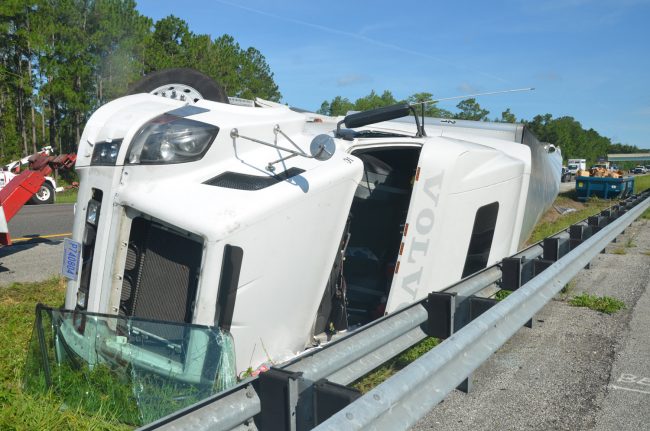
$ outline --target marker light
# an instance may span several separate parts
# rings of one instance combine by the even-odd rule
[[[86,222],[96,227],[98,213],[99,211],[100,204],[98,201],[91,199],[88,203],[86,215]]]

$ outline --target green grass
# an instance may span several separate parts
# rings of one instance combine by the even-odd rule
[[[650,188],[650,175],[645,175],[643,176],[639,176],[635,177],[635,193],[638,193]],[[650,219],[650,207],[641,216],[641,218],[646,219]]]
[[[591,216],[599,213],[612,205],[612,201],[596,198],[590,198],[584,205],[584,209],[566,214],[551,222],[540,222],[535,228],[528,243],[533,244],[566,228],[571,225],[579,222]],[[567,199],[571,201],[576,192],[568,192],[559,196],[555,206],[562,206],[562,200]],[[556,211],[553,207],[548,211]]]
[[[585,208],[581,210],[569,213],[552,222],[541,222],[535,228],[528,242],[531,244],[535,243],[588,217],[594,215],[616,203],[616,201],[592,198],[584,203]],[[575,191],[572,191],[560,194],[555,202],[555,205],[561,207],[571,206],[572,201],[574,201],[576,196]],[[639,193],[650,188],[650,175],[635,177],[635,187],[634,192]],[[646,219],[650,219],[650,208],[643,213],[641,217]],[[549,211],[556,211],[553,208]]]
[[[639,176],[635,177],[635,182],[634,193],[638,193],[650,188],[650,175],[646,175],[642,176]]]
[[[612,254],[621,255],[625,255],[627,252],[625,248],[623,248],[619,247],[619,248],[614,249],[609,252]]]
[[[575,279],[572,279],[560,290],[559,295],[559,299],[562,300],[566,300],[568,297],[574,290],[576,286],[576,282]]]
[[[600,297],[583,293],[583,294],[576,296],[569,301],[570,305],[578,307],[586,307],[596,311],[608,314],[612,314],[620,310],[625,308],[625,304],[621,301],[611,297],[606,296]]]
[[[77,199],[77,189],[70,189],[65,191],[57,193],[56,196],[56,203],[76,203]]]
[[[438,339],[429,337],[423,340],[369,373],[352,384],[353,387],[365,393],[381,383],[436,346],[441,342]]]
[[[495,299],[499,301],[503,300],[504,299],[509,296],[512,292],[513,291],[503,289],[501,290],[499,290],[495,295]]]
[[[91,415],[84,414],[79,409],[65,405],[60,398],[50,393],[39,396],[24,392],[22,386],[23,368],[34,322],[34,310],[37,302],[57,305],[62,304],[65,292],[65,283],[57,277],[45,282],[37,283],[16,283],[0,289],[0,319],[3,323],[0,333],[0,382],[0,430],[124,430],[131,429],[117,421],[114,415],[100,409],[98,413]]]
[[[635,193],[638,193],[648,189],[650,189],[650,175],[646,175],[640,176],[635,177],[635,190],[634,188]],[[641,218],[646,219],[650,219],[650,207],[641,216]]]

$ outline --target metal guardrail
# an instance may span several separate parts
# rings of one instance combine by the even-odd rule
[[[452,390],[468,380],[471,374],[530,319],[609,243],[650,206],[650,191],[628,199],[533,246],[446,289],[391,315],[382,318],[321,348],[314,349],[279,368],[274,368],[231,389],[141,428],[141,430],[256,430],[258,425],[264,430],[393,430],[408,429]],[[442,343],[363,396],[346,386],[427,336],[446,338]],[[479,293],[500,280],[502,287],[510,287],[514,292],[501,302],[481,298]]]

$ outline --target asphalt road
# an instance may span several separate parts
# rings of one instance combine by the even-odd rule
[[[73,222],[73,204],[55,204],[53,205],[31,205],[23,207],[19,213],[9,222],[9,228],[14,244],[6,247],[0,247],[0,286],[5,286],[15,282],[38,282],[49,278],[58,274],[62,262],[63,244],[63,238],[69,237]]]
[[[571,182],[560,183],[560,193],[564,193],[575,189],[575,181],[571,181]]]
[[[29,237],[69,234],[72,231],[74,204],[53,204],[51,205],[26,205],[20,211],[8,224],[9,229],[12,239],[21,239]]]

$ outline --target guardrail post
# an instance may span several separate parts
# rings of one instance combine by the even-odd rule
[[[443,339],[450,337],[454,332],[454,322],[456,307],[456,293],[432,292],[428,296],[425,306],[428,314],[428,319],[425,331],[428,336]]]
[[[534,274],[535,276],[539,274],[550,266],[554,263],[554,261],[541,259],[538,259],[534,261]]]
[[[617,214],[617,218],[623,216],[628,211],[626,205],[624,201],[620,201],[616,206]],[[625,234],[625,228],[621,233],[621,234]]]
[[[260,415],[261,419],[262,429],[273,431],[296,431],[296,408],[298,401],[298,386],[302,377],[303,372],[293,372],[275,368],[271,369],[259,375],[259,395],[261,406],[261,411]]]
[[[454,333],[455,329],[454,321],[461,316],[456,314],[457,300],[457,293],[437,292],[432,292],[428,296],[425,306],[427,310],[428,318],[425,333],[429,336],[442,339],[446,339]],[[474,299],[484,299],[480,298],[470,297],[465,301],[460,302],[458,311],[462,314],[465,313],[465,317],[458,320],[460,325],[467,324],[474,318],[472,315],[472,303]],[[462,383],[458,385],[457,390],[465,393],[469,393],[471,389],[471,374]],[[487,301],[493,301],[488,298]]]
[[[569,238],[564,238],[552,237],[544,239],[543,244],[543,256],[544,260],[551,261],[556,261],[571,251],[571,244]]]
[[[313,388],[313,406],[315,425],[318,425],[326,420],[361,396],[361,392],[355,389],[342,385],[331,382],[326,379],[322,379],[314,383]]]
[[[594,233],[593,226],[588,225],[576,224],[569,227],[570,243],[570,247],[572,251],[575,248],[591,237]],[[590,262],[585,267],[585,269],[590,269]]]
[[[474,320],[482,314],[498,303],[499,301],[495,299],[489,298],[469,297],[469,305],[470,321]]]
[[[469,321],[471,322],[499,302],[498,300],[490,298],[470,297],[467,299],[468,305]],[[471,374],[459,384],[456,389],[464,393],[469,393],[472,389],[472,381],[471,383],[472,374]]]
[[[471,392],[473,388],[473,385],[471,381],[472,375],[471,373],[470,375],[457,386],[456,389],[462,392],[467,394]]]
[[[594,216],[590,216],[588,219],[588,225],[592,226],[593,230],[593,233],[597,233],[599,231],[608,224],[608,217],[606,217],[602,215],[596,215]]]
[[[534,265],[533,260],[522,257],[520,258],[506,258],[502,260],[502,277],[501,288],[505,290],[514,291],[516,290],[534,277]]]
[[[569,231],[570,238],[571,250],[575,249],[578,246],[584,241],[590,238],[594,233],[593,226],[578,224],[570,226]]]
[[[526,259],[524,256],[519,258],[506,258],[502,260],[502,275],[501,288],[505,290],[514,291],[518,289],[555,262],[551,259]]]

